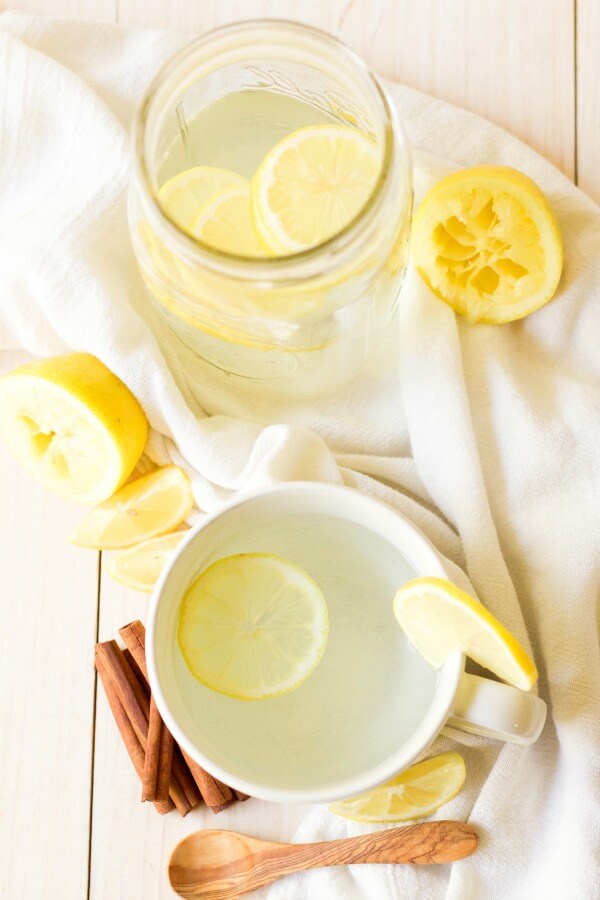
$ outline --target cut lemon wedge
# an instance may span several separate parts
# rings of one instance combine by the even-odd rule
[[[187,532],[182,530],[173,533],[160,536],[143,542],[114,556],[108,563],[107,568],[109,575],[116,581],[135,590],[150,593],[159,577],[166,563]]]
[[[482,166],[456,172],[443,179],[431,189],[422,202],[414,217],[412,243],[414,259],[419,272],[432,291],[470,322],[503,323],[522,318],[548,302],[557,290],[563,263],[563,245],[558,225],[550,205],[536,184],[521,172],[508,167]]]
[[[394,600],[394,612],[397,620],[416,650],[436,669],[440,668],[453,651],[459,650],[505,681],[523,690],[529,690],[537,680],[538,675],[535,665],[521,645],[481,603],[446,580],[426,577],[413,580],[405,584],[397,593]]]
[[[252,218],[250,200],[250,184],[246,183],[226,188],[214,195],[200,210],[190,229],[190,234],[213,248],[235,255],[251,257],[265,257],[267,254],[257,235]]]
[[[175,466],[167,466],[155,470],[127,484],[85,518],[71,537],[73,543],[95,549],[112,549],[130,547],[152,537],[172,531],[182,522],[192,509],[194,501],[189,480],[181,469]]]
[[[192,675],[204,685],[216,691],[241,700],[258,700],[282,695],[300,686],[317,666],[324,653],[328,634],[328,613],[323,595],[316,583],[302,570],[292,563],[269,554],[242,554],[223,558],[214,563],[199,576],[186,594],[181,606],[178,630],[178,641],[184,659]]]
[[[234,172],[216,167],[206,166],[198,166],[184,170],[163,184],[159,190],[158,195],[159,203],[172,219],[185,231],[189,231],[200,210],[214,194],[226,188],[247,184],[246,179]]]
[[[434,812],[457,795],[465,780],[465,765],[462,757],[455,753],[446,753],[415,764],[384,785],[369,792],[353,798],[331,804],[328,809],[337,815],[360,822],[369,823],[382,822],[396,822],[426,817]]]
[[[320,125],[301,128],[281,140],[266,156],[253,178],[252,191],[254,222],[262,241],[271,252],[277,255],[298,252],[321,243],[339,232],[353,220],[364,206],[372,192],[381,169],[381,156],[376,144],[363,134],[351,127],[338,125]]]
[[[0,431],[9,448],[23,467],[53,490],[86,504],[99,504],[116,491],[130,475],[142,454],[148,434],[148,423],[139,403],[124,384],[93,355],[78,353],[45,359],[22,366],[0,379]]]

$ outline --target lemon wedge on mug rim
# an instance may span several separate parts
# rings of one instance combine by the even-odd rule
[[[94,505],[101,502],[114,493],[130,475],[142,454],[148,434],[148,424],[141,406],[123,382],[95,357],[85,352],[42,359],[22,366],[0,379],[0,433],[18,461],[47,487],[82,503]]]
[[[435,669],[439,669],[454,650],[459,650],[509,684],[526,691],[535,684],[538,674],[534,663],[513,635],[477,600],[447,580],[431,577],[424,577],[409,581],[398,591],[394,599],[394,613],[398,622],[414,647]]]
[[[548,302],[557,289],[563,267],[563,246],[558,224],[549,203],[537,185],[529,177],[510,167],[480,166],[458,171],[444,178],[429,191],[418,208],[413,221],[412,250],[416,267],[431,290],[468,321],[498,324],[522,318]]]
[[[150,538],[173,531],[186,517],[192,509],[194,501],[189,480],[179,467],[172,465],[156,469],[130,482],[90,513],[80,524],[70,539],[73,543],[95,549],[116,549],[130,547]]]
[[[293,563],[273,555],[261,553],[245,553],[219,559],[202,572],[188,590],[181,605],[178,627],[178,643],[188,669],[195,678],[207,687],[236,699],[249,701],[277,697],[298,688],[318,665],[325,651],[328,631],[328,611],[322,592],[309,575]]]
[[[385,784],[366,793],[345,800],[330,804],[329,809],[334,814],[363,823],[388,823],[422,818],[430,815],[457,795],[464,783],[466,772],[463,758],[457,753],[450,752],[416,763]]]

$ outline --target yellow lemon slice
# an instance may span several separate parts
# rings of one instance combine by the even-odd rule
[[[152,537],[172,531],[184,520],[191,510],[194,502],[189,480],[182,470],[175,466],[167,466],[155,470],[127,484],[85,518],[71,537],[73,543],[95,549],[112,549],[130,547]]]
[[[142,454],[148,434],[148,424],[142,408],[126,386],[95,357],[84,352],[45,359],[22,366],[0,379],[0,433],[19,462],[48,487],[85,504],[97,504],[113,494],[130,475]]]
[[[243,185],[247,183],[246,179],[234,172],[216,167],[206,166],[198,166],[184,170],[164,183],[158,191],[159,203],[167,213],[183,230],[188,231],[197,217],[200,209],[214,194],[228,187]]]
[[[159,577],[166,563],[187,532],[182,530],[147,540],[114,556],[108,563],[107,570],[110,576],[116,581],[135,590],[150,593]]]
[[[394,600],[394,613],[400,625],[415,648],[434,668],[439,669],[453,651],[460,650],[503,680],[523,690],[529,690],[537,680],[538,675],[535,665],[521,645],[482,604],[446,580],[428,577],[413,580],[405,584],[397,593]]]
[[[278,255],[298,252],[321,243],[339,232],[353,220],[364,206],[373,190],[381,168],[381,156],[376,144],[359,131],[341,124],[302,127],[286,137],[270,150],[252,179],[252,193],[254,221],[262,241],[271,252]]]
[[[279,696],[293,690],[306,680],[323,656],[328,635],[328,613],[323,595],[316,583],[302,570],[291,562],[268,554],[241,554],[223,558],[214,563],[201,574],[187,592],[182,603],[178,627],[179,646],[188,668],[196,679],[211,689],[241,700],[256,700]]]
[[[371,791],[353,798],[331,804],[328,809],[337,815],[356,821],[367,823],[384,822],[388,823],[415,819],[428,816],[457,795],[465,780],[465,766],[463,758],[458,753],[445,753],[411,766],[395,778],[382,786]]]
[[[250,184],[246,183],[226,188],[214,195],[200,210],[190,229],[190,234],[213,248],[235,255],[251,257],[263,257],[267,255],[265,249],[260,242],[253,223],[250,201]]]
[[[550,205],[536,184],[525,175],[509,167],[482,166],[456,172],[443,179],[430,190],[416,212],[413,224],[412,250],[417,268],[432,291],[470,322],[503,323],[522,318],[549,301],[557,289],[563,265],[563,245],[558,225]]]

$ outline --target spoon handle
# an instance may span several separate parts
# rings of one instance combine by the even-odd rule
[[[477,848],[478,839],[475,831],[469,824],[456,821],[443,820],[422,823],[334,841],[306,845],[308,867],[363,863],[402,863],[425,864],[453,862],[469,855]]]

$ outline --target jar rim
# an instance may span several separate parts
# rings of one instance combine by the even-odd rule
[[[170,239],[182,253],[193,255],[203,266],[235,279],[270,282],[295,281],[302,278],[322,276],[339,264],[339,257],[363,231],[376,212],[384,195],[395,156],[395,133],[401,133],[408,154],[408,145],[388,96],[376,75],[360,56],[335,37],[320,29],[294,21],[275,19],[250,19],[213,29],[184,47],[161,67],[146,90],[135,120],[133,131],[134,151],[134,175],[141,186],[148,213],[159,220]],[[275,257],[255,258],[234,254],[215,248],[188,234],[168,214],[159,203],[158,192],[150,172],[147,155],[147,137],[152,121],[158,92],[185,64],[188,59],[217,40],[239,32],[268,32],[274,29],[294,33],[306,34],[312,41],[326,44],[342,55],[370,87],[377,103],[383,124],[384,144],[380,171],[366,202],[346,226],[323,242],[303,250]]]

